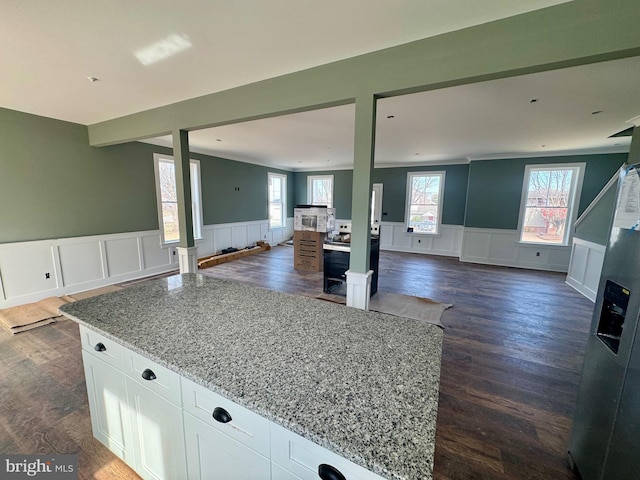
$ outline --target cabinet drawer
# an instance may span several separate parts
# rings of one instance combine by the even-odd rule
[[[269,458],[269,423],[266,419],[251,411],[187,379],[182,378],[183,409],[209,425],[264,456]],[[227,412],[231,419],[226,424],[213,418],[213,414],[215,409],[222,409]]]
[[[280,466],[283,479],[296,478],[303,480],[319,480],[318,470],[320,465],[327,465],[336,469],[348,480],[384,480],[383,478],[308,440],[278,425],[271,423],[271,462]]]
[[[118,369],[122,368],[124,356],[126,349],[116,342],[90,329],[83,325],[79,325],[82,349]]]
[[[176,405],[181,407],[181,399],[180,376],[176,373],[126,348],[124,362],[124,373],[132,379]]]

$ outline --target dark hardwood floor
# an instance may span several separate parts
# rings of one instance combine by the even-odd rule
[[[575,479],[566,462],[566,449],[593,304],[566,285],[564,274],[468,264],[449,258],[381,251],[379,290],[425,297],[453,304],[441,317],[445,326],[439,407],[436,436],[435,480],[506,479]],[[0,330],[0,453],[79,453],[80,479],[116,479],[137,478],[133,472],[92,437],[83,375],[77,326],[70,320],[13,336]],[[208,275],[247,282],[288,293],[315,296],[322,292],[322,274],[294,271],[292,247],[277,247],[273,250],[203,270]]]

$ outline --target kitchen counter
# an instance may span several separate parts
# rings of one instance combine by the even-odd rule
[[[296,433],[386,478],[407,480],[432,478],[442,339],[442,329],[431,324],[380,313],[364,311],[302,296],[296,296],[194,274],[185,274],[146,282],[118,291],[68,304],[59,309],[64,315],[96,331]]]

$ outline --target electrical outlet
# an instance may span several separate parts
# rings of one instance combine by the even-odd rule
[[[536,257],[539,257],[540,256],[540,252],[536,252]]]
[[[418,243],[421,243],[421,239],[418,239]]]
[[[176,249],[172,250],[172,255],[174,255],[175,257],[176,253],[176,250],[174,250]]]
[[[45,274],[45,279],[50,279],[50,274],[51,273],[47,272]]]

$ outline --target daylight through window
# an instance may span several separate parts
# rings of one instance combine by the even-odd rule
[[[536,167],[528,166],[525,179],[525,195],[523,195],[523,206],[521,218],[521,242],[567,245],[570,227],[574,217],[573,212],[576,194],[576,188],[580,171],[580,166],[565,166],[561,167],[545,166]]]
[[[407,193],[406,222],[407,229],[413,233],[430,234],[439,234],[441,222],[441,216],[443,192],[445,172],[411,172],[408,174]]]
[[[159,220],[162,243],[174,243],[180,240],[175,164],[172,157],[154,155],[155,164],[156,186],[158,204]],[[200,163],[196,160],[190,160],[190,166],[193,230],[194,228],[194,238],[201,238],[202,226],[202,215],[200,181]]]
[[[329,208],[333,208],[333,175],[323,175],[319,176],[308,176],[307,193],[308,191],[307,200],[310,205],[317,205],[326,206]]]
[[[286,175],[272,173],[268,173],[268,197],[269,207],[268,205],[269,225],[269,229],[281,228],[285,227],[286,221]]]

